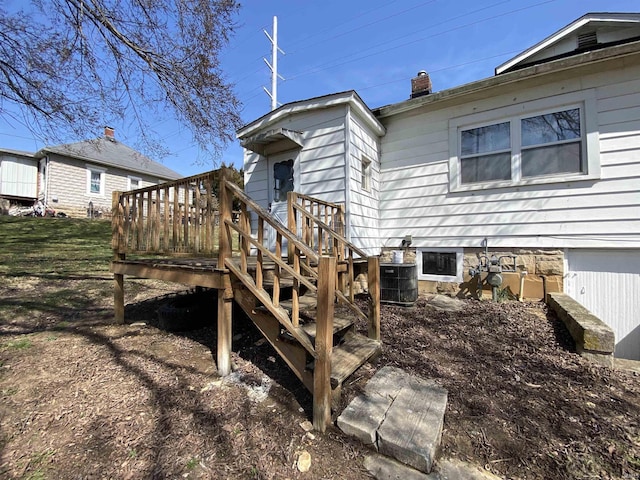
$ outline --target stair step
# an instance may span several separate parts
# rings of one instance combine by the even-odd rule
[[[331,382],[332,388],[336,388],[342,384],[349,376],[372,357],[381,352],[381,343],[377,341],[353,332],[348,332],[344,338],[344,342],[333,348],[331,359]]]

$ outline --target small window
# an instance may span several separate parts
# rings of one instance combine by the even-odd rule
[[[423,280],[453,282],[458,282],[462,281],[463,256],[462,249],[453,249],[425,248],[417,250],[416,260],[418,264],[418,279]]]
[[[93,167],[87,167],[87,192],[89,195],[104,196],[105,190],[105,170]]]
[[[137,177],[129,176],[128,179],[129,186],[128,190],[134,190],[138,189],[142,187],[142,182],[141,178]]]
[[[371,161],[367,158],[363,157],[361,164],[361,184],[362,190],[369,192],[371,191]]]
[[[286,161],[275,163],[273,172],[274,178],[274,202],[287,201],[287,193],[294,190],[294,169],[293,167],[294,161],[291,159]]]

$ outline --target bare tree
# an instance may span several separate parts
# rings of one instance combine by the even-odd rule
[[[93,136],[107,123],[119,119],[139,134],[140,144],[158,154],[163,141],[155,136],[154,126],[172,114],[191,131],[194,141],[207,150],[218,155],[239,124],[239,104],[229,83],[224,79],[220,66],[219,55],[234,30],[234,16],[240,7],[234,0],[34,0],[12,10],[4,1],[0,8],[0,114],[6,118],[12,115],[10,104],[20,106],[21,117],[13,116],[13,120],[25,124],[37,136],[46,141]]]

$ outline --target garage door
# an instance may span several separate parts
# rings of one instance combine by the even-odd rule
[[[615,357],[640,360],[640,250],[586,250],[570,249],[567,254],[568,273],[565,277],[565,291],[613,329],[616,341]]]

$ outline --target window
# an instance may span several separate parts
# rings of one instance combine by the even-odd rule
[[[142,182],[141,178],[137,177],[129,176],[128,179],[128,190],[134,190],[138,189],[142,187]]]
[[[369,192],[371,191],[371,160],[363,156],[361,163],[361,186],[362,190]]]
[[[461,282],[463,277],[462,273],[463,267],[463,254],[462,249],[458,248],[451,249],[433,248],[424,248],[416,250],[417,255],[416,260],[418,264],[418,279],[423,280],[453,282]]]
[[[97,196],[104,196],[105,190],[105,174],[106,170],[97,168],[92,166],[91,167],[87,166],[87,194]]]
[[[599,178],[600,173],[598,136],[595,111],[595,94],[591,90],[561,96],[555,99],[546,99],[475,114],[450,121],[450,189],[454,191],[504,187],[525,184],[547,183]],[[549,106],[563,99],[568,101],[561,107]],[[493,121],[487,121],[487,115],[494,116]]]
[[[273,167],[274,169],[274,202],[287,201],[287,192],[293,191],[294,183],[294,175],[293,160],[291,159],[286,161],[275,163]]]

